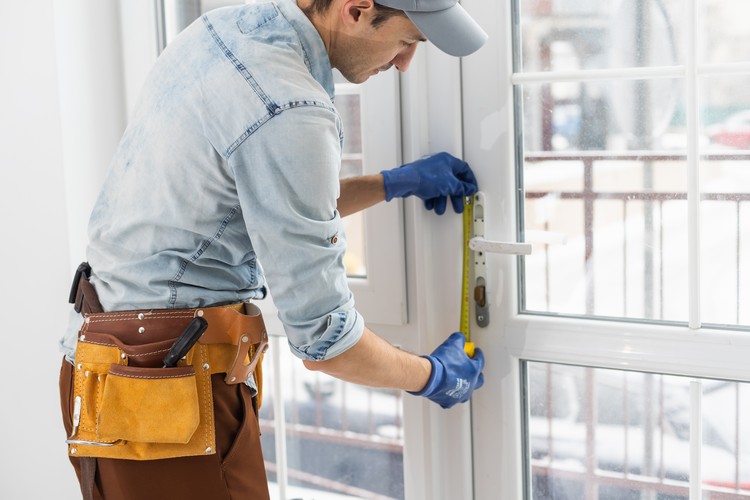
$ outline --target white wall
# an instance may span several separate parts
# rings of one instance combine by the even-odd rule
[[[69,307],[67,301],[73,263],[83,260],[84,232],[90,206],[123,124],[122,90],[112,86],[121,65],[120,61],[105,58],[92,65],[97,50],[119,43],[119,31],[113,29],[118,3],[95,0],[0,0],[0,211],[2,279],[4,357],[0,362],[0,499],[54,498],[61,500],[80,498],[77,481],[68,461],[58,393],[58,378],[61,359],[57,344],[67,323]],[[66,201],[65,184],[84,182],[81,194]]]
[[[0,362],[0,431],[2,446],[0,473],[0,499],[64,498],[80,498],[72,468],[68,462],[57,387],[60,361],[56,343],[67,317],[66,299],[69,276],[69,250],[63,182],[61,129],[58,99],[52,1],[4,1],[0,2],[0,143],[0,217],[2,232],[0,259],[3,265],[2,278],[4,359]]]

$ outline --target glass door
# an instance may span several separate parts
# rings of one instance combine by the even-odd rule
[[[487,288],[491,322],[485,329],[473,324],[473,337],[487,354],[486,387],[475,395],[472,406],[475,498],[582,499],[750,499],[750,404],[749,387],[750,318],[746,311],[750,281],[750,143],[742,142],[750,100],[744,90],[750,82],[750,45],[736,43],[734,36],[747,37],[734,20],[750,7],[741,1],[689,0],[529,1],[517,0],[506,2],[462,2],[490,33],[490,44],[462,63],[465,157],[475,168],[486,198],[484,229],[488,240],[532,242],[531,256],[487,255]]]

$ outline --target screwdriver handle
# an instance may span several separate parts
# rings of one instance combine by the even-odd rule
[[[172,367],[176,366],[178,361],[189,351],[205,331],[209,325],[203,317],[195,317],[188,325],[181,335],[176,340],[163,360],[164,368]]]

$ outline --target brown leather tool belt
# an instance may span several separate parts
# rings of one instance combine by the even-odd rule
[[[214,307],[103,312],[93,287],[88,281],[91,269],[82,263],[71,291],[71,301],[83,316],[76,352],[74,379],[74,427],[68,442],[70,455],[146,460],[213,453],[215,448],[211,379],[212,374],[224,374],[226,384],[240,384],[254,374],[258,387],[257,404],[261,403],[262,372],[261,361],[268,344],[267,334],[260,310],[254,304],[242,303]],[[177,338],[196,316],[205,319],[208,326],[197,342],[175,367],[163,368],[163,359]]]

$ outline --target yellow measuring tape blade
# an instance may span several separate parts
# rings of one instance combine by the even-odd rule
[[[473,230],[473,197],[464,197],[463,225],[463,253],[462,276],[461,310],[460,319],[460,330],[466,338],[465,351],[470,357],[474,357],[474,344],[471,340],[470,323],[469,315],[470,313],[469,294],[470,280],[470,260],[472,256],[472,252],[469,246],[469,240],[471,239]]]

